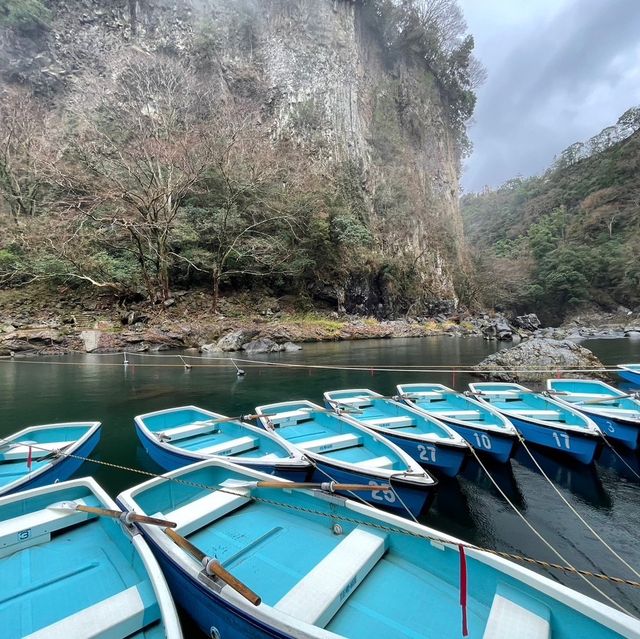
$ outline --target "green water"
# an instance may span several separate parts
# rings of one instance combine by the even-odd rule
[[[146,412],[190,403],[229,415],[247,414],[260,404],[302,397],[321,402],[322,391],[350,387],[371,388],[390,395],[397,384],[424,381],[440,382],[462,390],[471,379],[465,374],[415,372],[410,369],[474,365],[502,345],[475,338],[438,338],[379,340],[308,345],[300,352],[256,356],[260,361],[334,367],[357,366],[407,368],[407,372],[358,371],[311,368],[267,368],[237,362],[247,373],[239,378],[227,360],[191,360],[212,366],[185,371],[176,356],[130,356],[130,366],[122,366],[122,355],[76,355],[59,358],[0,360],[0,436],[30,425],[73,420],[102,420],[103,437],[94,458],[152,472],[161,471],[147,457],[134,435],[133,416]],[[604,450],[595,466],[585,467],[566,459],[548,456],[537,450],[535,456],[563,494],[607,541],[640,571],[640,551],[637,532],[640,528],[640,486],[634,477],[610,451]],[[519,520],[475,462],[468,462],[460,478],[441,481],[438,497],[423,522],[478,544],[548,560],[558,560]],[[497,482],[536,528],[576,566],[617,576],[639,579],[608,553],[570,513],[522,450],[509,465],[489,466]],[[640,340],[617,339],[584,341],[607,365],[640,360]],[[145,478],[132,473],[85,462],[80,474],[93,474],[112,495]],[[598,582],[600,587],[626,607],[640,612],[640,591]],[[578,578],[555,573],[551,576],[587,594],[595,594]],[[625,460],[640,472],[638,455],[625,453]]]

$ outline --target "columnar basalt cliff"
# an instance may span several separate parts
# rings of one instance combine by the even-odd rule
[[[28,85],[49,109],[63,109],[102,78],[114,77],[130,56],[162,56],[177,59],[195,69],[222,102],[250,104],[259,115],[259,125],[275,145],[283,141],[313,165],[317,180],[341,180],[351,199],[352,216],[370,235],[369,251],[378,255],[341,274],[307,283],[312,298],[329,301],[340,309],[391,316],[399,313],[437,311],[458,306],[466,275],[466,254],[458,205],[461,133],[452,122],[450,99],[442,83],[421,54],[411,47],[390,49],[375,3],[358,0],[233,0],[183,1],[62,0],[45,4],[47,25],[33,25],[28,29],[5,29],[0,45],[0,70],[5,87]],[[406,275],[413,277],[414,287],[403,290]],[[403,276],[393,265],[402,258]],[[309,215],[324,215],[318,209]]]

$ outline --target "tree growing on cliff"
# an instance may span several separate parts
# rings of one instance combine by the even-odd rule
[[[112,85],[93,87],[95,97],[76,105],[77,133],[72,139],[68,160],[81,166],[79,173],[73,166],[69,186],[76,200],[82,202],[82,211],[90,224],[114,229],[114,234],[128,236],[127,250],[135,259],[150,300],[166,300],[170,295],[170,266],[175,257],[172,249],[176,220],[185,198],[199,188],[215,156],[216,135],[212,126],[211,98],[187,67],[173,60],[141,58],[126,63]]]
[[[275,278],[300,274],[305,263],[304,253],[299,244],[306,222],[306,211],[301,210],[296,181],[297,172],[290,158],[280,150],[271,146],[271,142],[260,138],[254,116],[246,115],[243,120],[227,112],[222,119],[216,158],[207,172],[204,190],[190,198],[184,209],[181,229],[185,242],[179,256],[195,269],[208,273],[211,283],[213,311],[217,310],[221,284],[233,277],[244,276]]]
[[[18,225],[23,218],[35,215],[44,196],[47,184],[47,165],[52,159],[52,151],[47,134],[48,117],[45,110],[26,92],[18,91],[4,94],[0,98],[0,196],[6,205],[12,221]]]

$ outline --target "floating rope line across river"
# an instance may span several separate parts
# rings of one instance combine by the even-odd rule
[[[118,367],[187,368],[185,360],[195,360],[199,363],[188,364],[188,369],[197,368],[226,368],[238,370],[237,361],[249,368],[284,368],[365,372],[393,372],[430,374],[439,373],[501,373],[510,372],[515,373],[524,372],[555,375],[565,373],[582,373],[589,374],[618,372],[618,368],[601,367],[595,368],[563,368],[553,367],[537,369],[529,368],[496,369],[496,368],[479,369],[471,365],[436,365],[422,366],[414,365],[392,366],[373,366],[369,365],[347,366],[324,364],[309,364],[285,362],[277,362],[234,357],[208,357],[180,354],[168,355],[133,352],[128,351],[113,353],[87,353],[79,351],[71,351],[70,354],[88,355],[92,357],[124,357],[124,361],[112,362],[35,360],[6,356],[0,357],[0,361],[38,365],[93,366]],[[175,359],[177,363],[145,363],[135,362],[130,358]],[[213,360],[217,363],[207,363]]]
[[[176,478],[171,478],[154,472],[101,460],[94,459],[71,453],[67,453],[62,450],[54,451],[47,449],[49,453],[92,463],[116,470],[140,475],[150,478],[158,478],[195,488],[214,492],[218,491],[237,496],[249,497],[253,501],[325,517],[333,520],[367,526],[387,532],[394,532],[435,542],[455,548],[461,546],[467,549],[484,552],[511,560],[536,566],[548,570],[555,570],[568,574],[575,574],[581,578],[604,598],[616,607],[631,616],[636,617],[595,585],[589,578],[605,581],[618,586],[624,585],[640,590],[640,581],[633,580],[577,568],[570,563],[542,536],[509,499],[474,452],[476,458],[499,492],[527,525],[565,564],[559,564],[514,553],[488,548],[465,542],[453,542],[444,537],[406,530],[372,522],[365,522],[331,512],[327,513],[295,505],[237,492],[225,486],[217,486]],[[42,448],[32,444],[32,448],[37,449]],[[20,444],[16,441],[13,445]]]

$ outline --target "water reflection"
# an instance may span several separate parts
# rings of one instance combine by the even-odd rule
[[[567,489],[583,502],[605,511],[611,508],[612,504],[611,498],[605,489],[593,463],[586,465],[573,460],[568,456],[545,451],[529,445],[530,452],[544,472],[556,486]],[[523,447],[518,447],[515,457],[518,463],[535,473],[541,474],[534,461]]]

